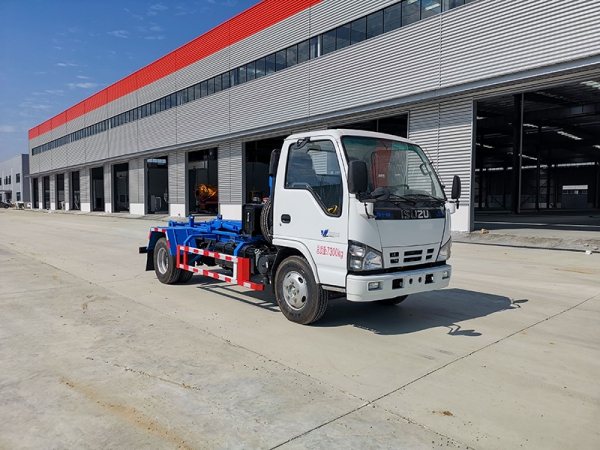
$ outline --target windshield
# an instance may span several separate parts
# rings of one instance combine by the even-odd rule
[[[350,136],[346,136],[341,139],[349,161],[357,160],[366,162],[369,176],[369,187],[370,191],[380,188],[388,188],[391,194],[405,197],[414,196],[431,196],[444,201],[445,196],[439,181],[428,160],[421,149],[416,145],[398,141],[378,138]]]

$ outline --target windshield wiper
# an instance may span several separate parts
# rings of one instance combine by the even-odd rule
[[[420,194],[408,194],[405,196],[410,197],[414,197],[425,198],[429,199],[433,202],[437,203],[442,204],[446,201],[445,200],[434,196],[430,194],[422,194],[418,193]]]
[[[394,194],[390,194],[389,199],[390,201],[397,200],[402,201],[410,204],[413,206],[414,206],[418,203],[417,202],[404,196],[402,196]]]

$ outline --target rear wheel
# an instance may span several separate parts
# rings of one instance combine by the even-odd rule
[[[193,274],[194,273],[186,270],[178,269],[180,270],[180,274],[177,280],[177,283],[182,284],[186,283],[192,278]]]
[[[176,257],[170,254],[166,238],[160,238],[157,242],[154,249],[154,267],[157,278],[161,283],[168,284],[174,284],[179,278],[181,273],[180,269],[176,268]]]
[[[404,301],[408,296],[409,295],[403,295],[405,296],[401,296],[389,299],[381,300],[377,301],[378,304],[391,306],[396,305]]]
[[[275,277],[275,293],[277,301],[282,312],[287,319],[293,322],[301,324],[309,324],[318,320],[322,317],[326,310],[328,297],[326,292],[317,284],[311,268],[307,261],[303,257],[295,256],[291,256],[284,260],[278,268]]]

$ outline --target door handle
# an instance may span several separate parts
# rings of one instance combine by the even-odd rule
[[[281,221],[286,224],[291,222],[291,216],[287,214],[283,214],[281,217]]]

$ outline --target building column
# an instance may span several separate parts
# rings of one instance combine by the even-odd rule
[[[53,174],[49,176],[50,183],[49,181],[50,189],[50,210],[54,210],[53,211],[57,209],[56,188],[56,174]]]
[[[104,165],[103,171],[104,189],[104,197],[105,213],[113,213],[113,205],[112,184],[113,178],[112,167],[110,163]]]
[[[235,220],[242,220],[243,188],[244,171],[245,169],[243,162],[243,141],[232,141],[219,146],[218,153],[218,178],[219,212],[224,219]]]
[[[521,211],[522,159],[523,129],[523,111],[524,105],[523,98],[523,94],[518,94],[514,96],[513,138],[513,156],[512,160],[513,172],[512,170],[511,211],[518,215]]]
[[[69,211],[70,209],[70,201],[71,197],[70,192],[70,172],[66,172],[65,174],[64,172],[64,190],[65,204],[64,202],[65,207],[65,211]]]
[[[454,175],[460,176],[462,184],[462,195],[460,199],[460,207],[452,217],[452,231],[471,231],[474,226],[474,211],[472,182],[474,175],[474,121],[474,100],[469,98],[419,106],[411,110],[409,116],[409,138],[424,148],[437,171],[449,199]]]
[[[38,203],[37,208],[41,210],[42,209],[43,209],[44,202],[44,198],[45,192],[44,194],[43,180],[44,176],[38,176]]]
[[[129,207],[130,214],[139,215],[146,215],[146,180],[145,161],[142,157],[137,159],[133,159],[129,161],[129,196],[130,200]]]
[[[91,183],[90,168],[81,168],[80,171],[80,192],[81,212],[91,212],[91,201],[90,197]]]
[[[168,191],[169,215],[176,217],[186,217],[187,213],[187,204],[186,200],[187,194],[187,153],[182,150],[168,153]]]

